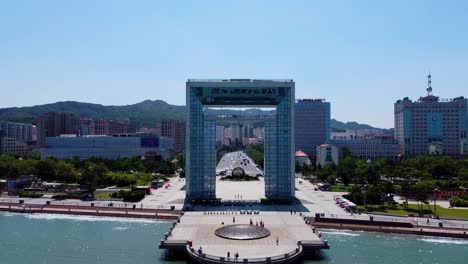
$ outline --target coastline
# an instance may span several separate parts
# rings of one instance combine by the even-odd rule
[[[65,205],[25,205],[14,203],[0,203],[0,212],[6,212],[24,214],[52,214],[71,215],[84,216],[107,217],[129,218],[153,220],[171,222],[177,220],[180,216],[180,211],[161,209],[138,209],[124,208],[79,206]]]
[[[393,234],[401,234],[423,236],[442,237],[446,237],[464,239],[468,239],[468,231],[465,229],[443,228],[429,227],[404,227],[380,226],[364,224],[331,223],[327,222],[315,222],[313,225],[315,228],[322,229],[349,230],[354,231],[377,232]]]
[[[92,206],[64,205],[44,205],[28,204],[8,203],[0,202],[0,212],[7,212],[21,214],[48,214],[78,216],[109,217],[153,220],[157,221],[170,222],[176,221],[181,217],[181,210],[159,209],[150,209]],[[468,239],[468,230],[460,228],[416,226],[410,224],[402,225],[397,225],[393,222],[375,221],[354,221],[347,219],[339,219],[341,220],[321,218],[311,222],[311,226],[320,229],[350,230],[355,231],[377,232],[395,234],[402,234],[422,236],[444,237]]]

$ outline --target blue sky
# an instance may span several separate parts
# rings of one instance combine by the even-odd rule
[[[133,104],[146,99],[160,99],[180,105],[185,103],[185,81],[189,78],[291,78],[296,81],[296,98],[325,98],[332,103],[332,117],[345,121],[356,121],[382,127],[393,127],[393,104],[397,99],[407,96],[414,100],[425,93],[427,71],[432,72],[434,93],[444,98],[468,95],[468,1],[219,1],[27,1],[19,0],[0,2],[0,107],[27,106],[69,100],[115,105]]]

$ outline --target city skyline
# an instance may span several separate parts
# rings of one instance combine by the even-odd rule
[[[422,1],[381,3],[366,1],[358,4],[343,2],[331,7],[324,1],[310,3],[298,1],[283,3],[239,1],[233,2],[187,2],[183,4],[142,2],[138,5],[122,2],[95,2],[64,3],[49,1],[38,3],[32,1],[28,3],[1,3],[0,29],[4,32],[0,38],[0,83],[3,88],[0,107],[28,106],[68,100],[113,105],[133,104],[148,99],[160,99],[176,105],[184,105],[184,82],[190,78],[291,78],[297,82],[297,98],[325,98],[332,103],[331,113],[334,118],[345,121],[354,121],[384,128],[393,127],[393,102],[407,96],[414,100],[425,94],[427,72],[432,72],[434,93],[443,98],[466,97],[463,77],[468,65],[468,37],[467,18],[463,12],[468,4],[460,0],[447,3]],[[34,96],[18,96],[18,91]]]

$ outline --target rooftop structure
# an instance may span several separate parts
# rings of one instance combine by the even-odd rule
[[[303,165],[311,166],[311,161],[306,153],[302,151],[296,151],[295,154],[295,160],[296,164]]]

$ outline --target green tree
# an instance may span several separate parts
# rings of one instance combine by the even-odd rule
[[[433,187],[423,182],[418,182],[414,187],[413,189],[415,198],[418,203],[419,211],[422,212],[423,208],[423,204],[427,203],[428,195]]]
[[[408,199],[409,197],[413,192],[413,185],[408,181],[403,181],[401,184],[401,196],[402,194],[405,198],[405,205],[407,208],[408,203]]]
[[[319,170],[317,177],[322,181],[326,181],[330,183],[330,184],[334,184],[336,179],[336,170],[335,165],[331,164],[328,164]]]
[[[102,163],[95,163],[89,161],[85,163],[85,167],[82,172],[81,174],[80,183],[88,192],[91,196],[94,196],[94,193],[98,185],[99,184],[103,182],[108,176],[107,177],[108,170],[106,166]]]
[[[58,161],[56,165],[56,179],[61,182],[65,182],[69,183],[76,182],[77,178],[77,172],[73,164],[72,163],[68,163],[64,161]]]
[[[353,179],[354,175],[354,171],[356,167],[356,161],[350,156],[345,156],[341,161],[337,167],[337,176],[342,178],[344,185],[348,185],[351,180]]]
[[[55,168],[56,161],[55,159],[47,158],[48,159],[41,160],[37,162],[36,167],[36,173],[42,180],[47,181],[55,181],[56,179],[56,166]]]
[[[185,154],[181,153],[176,156],[177,163],[175,164],[177,164],[177,168],[180,169],[185,169]]]
[[[457,173],[457,177],[462,180],[467,181],[468,181],[468,167],[463,167],[459,169]]]
[[[368,182],[369,169],[370,167],[365,160],[358,160],[357,159],[356,164],[353,174],[355,175],[355,181],[360,184],[362,184]]]
[[[345,197],[357,205],[361,205],[364,204],[364,196],[362,191],[360,187],[356,185],[353,185],[350,190],[350,191],[348,195],[345,195]]]

